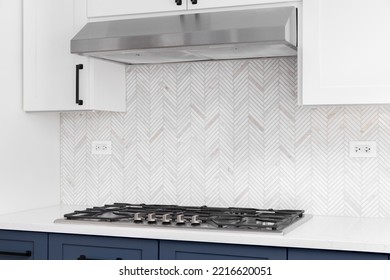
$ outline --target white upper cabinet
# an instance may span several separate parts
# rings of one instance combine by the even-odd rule
[[[88,17],[92,18],[97,17],[112,16],[129,15],[145,13],[164,12],[183,11],[197,9],[201,9],[218,8],[240,6],[262,4],[267,4],[287,2],[296,2],[300,0],[88,0]]]
[[[389,49],[390,43],[390,0],[376,0],[372,1],[358,0],[303,0],[302,55],[301,92],[300,103],[304,105],[339,104],[377,104],[390,103],[390,53]]]
[[[88,0],[88,17],[116,16],[121,15],[125,15],[145,13],[161,12],[176,11],[182,11],[187,9],[187,0],[121,0]]]
[[[93,110],[126,111],[126,100],[125,65],[97,60],[70,54],[70,40],[83,26],[87,22],[86,11],[86,0],[71,1],[67,0],[23,0],[23,106],[25,111],[56,111],[79,110]],[[78,70],[78,88],[76,83],[77,65],[82,65],[82,69]],[[76,103],[76,91],[78,91],[80,101]]]
[[[227,7],[242,6],[248,5],[267,4],[277,3],[288,2],[296,2],[300,0],[188,0],[188,9],[198,9],[219,8]]]

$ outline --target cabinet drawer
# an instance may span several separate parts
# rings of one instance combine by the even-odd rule
[[[160,259],[167,260],[252,260],[266,260],[270,259],[277,260],[285,260],[287,257],[287,250],[284,248],[240,245],[220,244],[213,243],[191,242],[169,241],[160,241]]]
[[[47,242],[48,238],[46,233],[28,232],[16,231],[0,230],[0,260],[43,260],[47,259]]]
[[[90,236],[79,235],[57,234],[49,234],[49,259],[80,260],[92,259],[99,260],[113,260],[117,259],[130,260],[140,260],[144,259],[155,260],[158,256],[158,241],[156,240],[137,239],[112,237]]]
[[[306,249],[302,249],[288,248],[288,259],[291,260],[388,260],[389,256],[386,254],[375,253],[359,252],[346,251],[328,250]]]

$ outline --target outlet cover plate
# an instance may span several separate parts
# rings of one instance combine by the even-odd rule
[[[112,145],[111,141],[93,141],[92,144],[92,154],[103,155],[108,155],[112,154]]]
[[[350,157],[361,158],[373,158],[377,157],[377,142],[375,141],[351,141],[350,143],[350,147],[349,154],[350,152]]]

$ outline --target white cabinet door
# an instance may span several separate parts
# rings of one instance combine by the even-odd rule
[[[276,3],[289,2],[296,2],[300,0],[187,0],[188,2],[188,8],[189,10],[194,9],[199,9],[218,8],[227,7],[242,6],[247,5],[268,4]]]
[[[337,104],[373,104],[390,103],[390,54],[389,50],[390,42],[389,30],[390,22],[390,0],[384,0],[303,0],[302,68],[301,101],[302,105]]]
[[[121,15],[127,15],[145,13],[177,11],[187,10],[187,0],[121,0],[88,0],[88,17],[116,16]]]
[[[78,109],[78,105],[74,102],[75,90],[75,59],[70,53],[69,46],[70,39],[73,35],[73,5],[69,5],[69,1],[37,0],[25,0],[23,3],[23,88],[24,98],[23,102],[25,111],[43,111],[74,110]]]
[[[81,27],[87,22],[86,11],[86,0],[71,1],[67,0],[24,0],[23,5],[23,106],[25,111],[57,111],[80,110],[94,110],[125,111],[126,102],[125,65],[107,62],[93,63],[93,59],[70,54],[70,40]],[[84,101],[82,105],[76,104],[76,68],[77,64],[83,64],[83,69],[79,71],[79,98]],[[109,95],[110,102],[106,104],[100,103],[108,99],[103,95]],[[113,90],[109,92],[105,90],[111,86]]]

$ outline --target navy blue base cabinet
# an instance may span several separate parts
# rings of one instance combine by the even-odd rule
[[[160,241],[160,253],[159,258],[163,260],[269,260],[287,260],[287,249],[285,248],[254,246],[241,245],[219,244],[213,243],[193,242],[171,241]]]
[[[158,259],[158,240],[135,239],[131,238],[110,237],[66,234],[49,234],[49,259],[64,260],[148,260],[154,260]]]
[[[355,252],[346,251],[328,250],[306,249],[302,249],[288,248],[288,259],[291,260],[388,260],[390,255],[377,253]]]
[[[48,259],[65,260],[116,260],[193,260],[317,260],[389,260],[389,254],[314,249],[275,247],[199,242],[175,241],[114,237],[68,234],[45,233],[24,231],[0,230],[0,260],[44,260]]]
[[[29,232],[6,230],[0,230],[0,260],[46,260],[48,257],[47,253],[48,245],[48,233],[33,232]]]

